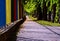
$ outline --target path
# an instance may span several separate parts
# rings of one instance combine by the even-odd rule
[[[27,20],[23,23],[22,27],[24,27],[20,29],[17,35],[17,41],[60,41],[60,33],[59,35],[60,31],[60,27],[51,27],[47,26],[47,27],[41,25],[33,21],[29,21],[30,19],[28,17]]]

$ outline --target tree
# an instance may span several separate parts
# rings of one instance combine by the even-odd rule
[[[43,20],[47,20],[47,10],[46,1],[44,0],[43,3]]]

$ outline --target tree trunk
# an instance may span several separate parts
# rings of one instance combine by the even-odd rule
[[[56,21],[55,20],[56,12],[56,4],[53,4],[52,9],[53,10],[52,13],[52,18],[53,16],[52,22]]]
[[[40,4],[38,4],[37,9],[37,20],[42,20],[42,13],[41,9]]]
[[[51,21],[51,11],[48,12],[50,13],[46,16],[48,16],[47,19],[49,21]]]
[[[43,1],[43,20],[47,20],[47,10],[46,3],[47,2]]]

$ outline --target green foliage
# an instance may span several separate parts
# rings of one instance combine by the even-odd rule
[[[40,5],[42,9],[42,5],[43,3],[42,3],[43,1],[42,0],[24,0],[28,2],[26,4],[24,4],[24,10],[29,13],[32,13],[34,10],[36,10],[37,7],[37,4],[41,3],[41,5]],[[23,1],[23,2],[25,2]],[[41,1],[42,1],[42,2]]]
[[[36,3],[34,2],[30,2],[32,1],[28,2],[25,6],[24,4],[24,10],[29,13],[31,13],[37,8],[35,7]]]
[[[58,17],[59,13],[59,7],[60,9],[59,5],[58,0],[49,0],[46,2],[46,6],[48,6],[48,2],[50,1],[50,7],[49,5],[48,10],[47,14],[50,10],[52,13],[52,8],[53,4],[57,4],[56,9],[56,11],[55,22],[58,22],[58,18],[59,16]]]
[[[56,23],[57,21],[58,23],[59,15],[59,11],[60,7],[59,4],[60,6],[60,1],[58,0],[25,0],[22,2],[27,1],[25,5],[24,3],[24,10],[29,13],[35,12],[33,11],[36,10],[38,4],[40,4],[41,9],[43,10],[43,5],[45,1],[46,3],[47,9],[47,13],[48,15],[50,10],[52,12],[53,9],[52,8],[53,4],[57,4],[56,9],[56,15],[54,19]],[[50,5],[49,6],[49,4],[50,4]]]
[[[55,22],[58,22],[59,15],[58,17],[59,13],[59,5],[58,0],[56,0],[53,2],[57,4],[56,9],[56,11]]]

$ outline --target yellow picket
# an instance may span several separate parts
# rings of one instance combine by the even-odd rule
[[[6,24],[12,23],[11,22],[11,0],[6,0]]]
[[[19,18],[19,0],[18,2],[18,20]]]

